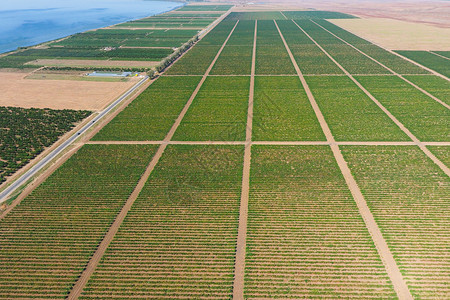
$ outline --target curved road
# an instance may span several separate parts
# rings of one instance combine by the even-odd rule
[[[58,155],[74,142],[77,138],[88,130],[119,104],[126,98],[143,84],[150,77],[146,76],[129,90],[119,98],[102,111],[92,120],[78,131],[73,134],[70,138],[65,141],[59,146],[30,169],[9,186],[5,190],[0,193],[0,203],[6,201],[8,196],[10,195],[42,169],[51,161]]]

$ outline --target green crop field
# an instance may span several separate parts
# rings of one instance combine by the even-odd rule
[[[95,136],[93,140],[162,140],[170,129],[175,120],[181,111],[200,80],[200,77],[164,77],[159,80],[144,92]],[[170,97],[170,102],[166,101]]]
[[[80,274],[118,212],[131,193],[149,161],[155,147],[146,145],[87,145],[74,156],[9,214],[6,219],[0,220],[0,239],[2,247],[0,254],[0,298],[9,299],[17,297],[17,293],[26,298],[33,298],[38,295],[44,298],[63,299],[71,288],[74,281]]]
[[[277,21],[277,23],[301,71],[305,74],[341,74],[343,73],[332,60],[327,57],[314,43],[308,36],[301,31],[296,24],[291,21]]]
[[[348,78],[340,76],[315,77],[311,76],[306,79],[325,118],[336,140],[341,141],[408,141],[409,139],[394,122],[390,120],[388,116]]]
[[[395,72],[402,74],[425,74],[430,73],[424,69],[409,62],[365,40],[364,40],[349,32],[325,20],[317,20],[316,23],[317,23],[349,43],[378,61],[385,65],[391,69]]]
[[[450,105],[450,82],[440,77],[436,76],[404,76],[409,80],[420,87],[439,99]]]
[[[450,166],[450,147],[446,146],[428,146],[427,148],[445,164],[448,166]]]
[[[327,21],[327,19],[355,18],[348,14],[324,11],[261,11],[243,12],[243,6],[239,6],[169,66],[139,95],[98,131],[91,140],[78,139],[80,149],[31,193],[0,206],[0,299],[28,298],[79,299],[448,299],[450,294],[449,224],[450,150],[449,114],[450,86],[447,80]],[[62,58],[149,59],[154,50],[169,51],[215,20],[210,11],[226,12],[231,6],[213,5],[188,5],[176,11],[74,36],[52,45],[0,58],[0,65],[19,65],[42,54]],[[427,67],[446,71],[445,64],[436,63],[447,52],[426,52]],[[124,45],[133,47],[159,45],[165,49],[125,49]],[[105,55],[104,45],[120,45]]]
[[[395,294],[367,230],[329,148],[322,146],[289,147],[283,146],[258,146],[253,149],[250,199],[249,207],[248,244],[245,285],[245,298],[291,298],[300,299],[323,298],[394,298]]]
[[[398,53],[423,65],[424,66],[429,68],[450,78],[450,59],[443,58],[426,51],[395,51]]]
[[[448,109],[396,77],[388,76],[378,76],[374,77],[368,76],[361,76],[356,79],[367,89],[401,122],[417,137],[423,141],[450,141],[450,127],[448,126],[450,119],[450,113]]]
[[[267,140],[278,141],[313,141],[324,140],[324,136],[316,117],[299,80],[297,77],[264,77],[256,77],[255,90],[256,90],[255,99],[253,133],[253,139],[263,141]]]
[[[429,159],[416,147],[389,146],[365,147],[348,146],[343,148],[344,155],[367,201],[369,206],[384,234],[385,238],[393,253],[413,295],[418,299],[437,298],[445,298],[450,292],[449,282],[450,282],[448,254],[448,243],[450,237],[448,227],[450,184],[449,178]]]
[[[7,177],[13,174],[42,152],[46,148],[50,146],[54,143],[65,133],[69,131],[78,123],[90,115],[89,111],[60,110],[44,109],[28,109],[13,107],[0,107],[0,184],[5,181]]]
[[[312,37],[317,42],[340,64],[351,74],[389,74],[390,72],[364,55],[343,42],[309,20],[300,20],[295,22]]]
[[[261,20],[263,21],[258,21],[257,30],[256,74],[261,75],[266,75],[270,74],[274,75],[285,74],[295,74],[295,70],[290,59],[283,42],[276,27],[274,22],[271,20]]]
[[[94,299],[116,297],[146,297],[150,295],[156,298],[175,297],[223,299],[230,297],[232,290],[234,255],[238,222],[240,189],[242,173],[243,147],[225,147],[205,146],[169,146],[157,168],[153,173],[133,207],[115,239],[86,289],[82,299]]]
[[[249,78],[245,77],[209,77],[198,94],[193,103],[175,134],[174,139],[187,141],[193,140],[232,141],[240,141],[245,140],[245,131],[247,116],[247,110],[249,94]]]

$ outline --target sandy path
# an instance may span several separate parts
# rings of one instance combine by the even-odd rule
[[[294,21],[293,21],[311,40],[344,72],[364,93],[394,122],[419,148],[437,165],[450,177],[450,169],[428,150],[422,142],[414,135],[393,115],[367,90],[343,67],[305,31]],[[447,108],[449,106],[444,103]],[[361,50],[360,52],[364,54]]]
[[[360,213],[373,240],[382,261],[385,266],[388,275],[392,282],[399,299],[413,299],[408,287],[380,230],[348,166],[323,116],[306,81],[303,76],[300,69],[281,32],[276,21],[274,21],[288,53],[300,79],[324,133],[327,139],[331,144],[331,149],[334,155],[340,169],[358,207]],[[314,41],[308,36],[311,40]]]
[[[257,19],[255,23],[253,48],[249,96],[249,100],[247,117],[246,138],[242,183],[242,187],[240,205],[239,225],[238,230],[236,253],[234,277],[233,290],[233,299],[244,299],[245,260],[246,252],[247,227],[248,219],[248,208],[250,185],[251,150],[252,142],[252,127],[253,117],[254,95],[256,61],[257,22]]]
[[[439,103],[448,109],[450,109],[450,105],[447,104],[438,98],[421,88],[404,77],[391,69],[377,60],[367,54],[359,49],[338,36],[333,33],[314,21],[312,19],[311,22],[312,22],[321,28],[340,40],[351,47],[378,64],[396,76],[400,78],[412,86],[426,95]],[[429,71],[433,74],[447,80],[448,81],[450,81],[450,79],[443,75],[437,72],[427,68],[417,63],[415,64]],[[398,56],[398,54],[394,52],[387,49],[385,49],[385,50],[395,54]]]
[[[87,283],[98,265],[100,261],[119,229],[129,211],[146,183],[154,168],[156,166],[164,152],[169,142],[172,138],[175,132],[207,77],[232,34],[239,21],[238,20],[227,38],[218,52],[215,58],[203,76],[201,80],[172,127],[166,136],[163,143],[160,146],[139,181],[137,185],[106,234],[88,263],[85,269],[73,287],[67,299],[78,299]]]

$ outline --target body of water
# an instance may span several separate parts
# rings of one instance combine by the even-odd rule
[[[137,19],[171,10],[182,5],[178,2],[135,0],[78,0],[74,1],[66,0],[15,0],[11,1],[2,1],[0,8],[0,53],[17,49],[18,47],[29,46],[56,39],[76,33],[92,29],[103,27],[130,20]]]

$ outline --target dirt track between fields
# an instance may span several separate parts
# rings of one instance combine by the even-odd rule
[[[249,94],[248,110],[247,114],[246,137],[242,182],[242,186],[240,204],[239,224],[238,229],[234,275],[233,290],[233,299],[244,299],[244,284],[245,270],[246,246],[247,234],[248,210],[250,186],[251,151],[253,120],[254,97],[255,81],[256,59],[257,31],[258,22],[255,21],[254,37],[253,46],[251,72]]]
[[[353,196],[360,213],[363,219],[386,269],[388,275],[392,282],[399,299],[413,299],[408,287],[386,242],[359,188],[357,183],[352,174],[338,146],[336,145],[335,140],[327,123],[293,55],[285,39],[276,22],[274,21],[288,53],[300,79],[313,109],[325,135],[328,142],[331,143],[331,149],[347,184],[347,185]],[[326,54],[328,53],[318,44],[299,26],[299,28],[305,34]],[[328,55],[346,74],[351,75],[342,68],[332,57]]]
[[[348,42],[338,36],[325,28],[316,22],[312,21],[314,23],[318,26],[343,42],[347,45],[351,47],[378,64],[393,74],[409,84],[426,95],[439,103],[448,109],[450,109],[450,106],[443,101],[421,88],[415,84],[408,80],[403,76],[394,71],[379,61],[375,59]],[[434,75],[442,78],[448,81],[450,80],[447,77],[435,71],[425,67],[415,62],[413,63],[417,65],[430,72]],[[392,53],[390,54],[401,56],[387,49],[384,49]]]
[[[174,124],[164,139],[164,143],[160,145],[154,156],[151,160],[140,180],[113,223],[97,249],[91,258],[88,264],[73,287],[67,299],[78,299],[87,283],[94,272],[105,252],[117,233],[127,214],[136,200],[155,167],[159,161],[165,150],[169,141],[170,141],[185,115],[209,74],[232,34],[238,23],[237,21],[233,28],[204,75],[180,114],[179,115]]]

